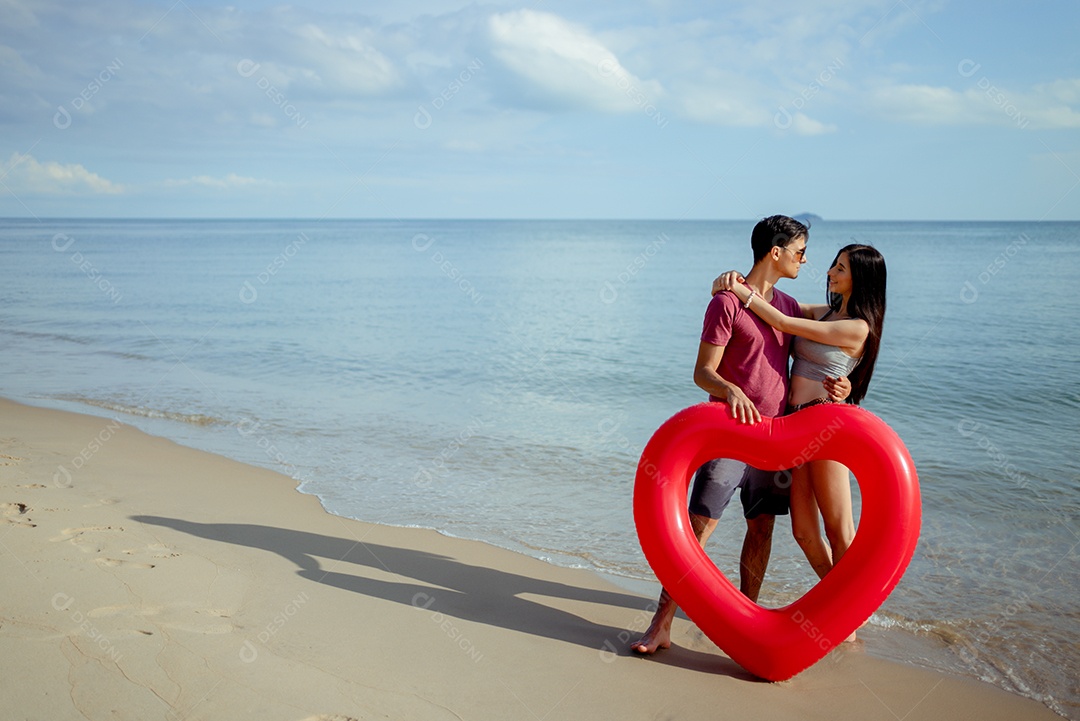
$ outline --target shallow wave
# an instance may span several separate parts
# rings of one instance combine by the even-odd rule
[[[146,418],[171,420],[202,427],[222,425],[231,425],[227,420],[204,414],[188,414],[137,406],[133,406],[114,401],[97,399],[76,395],[52,395],[52,399],[77,403],[135,416]]]
[[[95,339],[67,334],[45,331],[37,331],[11,327],[0,329],[3,333],[22,338],[33,340],[45,340],[58,341],[83,345],[92,345],[95,341]]]

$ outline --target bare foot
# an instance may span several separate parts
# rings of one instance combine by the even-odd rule
[[[669,648],[671,644],[670,635],[671,626],[678,607],[666,590],[662,590],[658,600],[656,609],[649,626],[641,638],[629,646],[633,653],[644,655],[653,655],[658,649]]]
[[[669,648],[671,644],[670,637],[670,626],[654,621],[639,640],[632,644],[630,648],[635,653],[642,655],[651,655],[660,649]]]
[[[844,642],[847,643],[855,642],[857,639],[856,637],[857,631],[853,631],[850,636],[845,639]],[[859,630],[868,624],[870,619],[869,618],[861,624],[858,628]]]

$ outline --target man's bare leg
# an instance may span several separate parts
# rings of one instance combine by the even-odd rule
[[[772,536],[775,516],[769,515],[761,515],[747,521],[747,531],[745,536],[740,559],[740,591],[752,601],[757,602],[760,589],[770,556]]]
[[[670,633],[671,625],[677,609],[677,605],[665,589],[662,589],[658,602],[658,606],[651,621],[650,625],[641,638],[631,645],[631,650],[636,653],[646,655],[655,653],[658,649],[670,647]],[[717,520],[695,514],[690,512],[690,522],[698,541],[703,549],[707,540],[717,525]]]

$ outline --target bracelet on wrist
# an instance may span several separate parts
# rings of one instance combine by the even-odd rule
[[[755,290],[751,289],[750,295],[743,304],[744,309],[749,309],[752,301],[757,294]]]

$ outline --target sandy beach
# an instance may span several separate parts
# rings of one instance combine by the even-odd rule
[[[861,644],[839,649],[791,681],[767,684],[744,673],[685,619],[676,619],[673,647],[651,659],[632,657],[624,648],[647,623],[651,598],[630,592],[590,572],[559,567],[481,543],[450,538],[430,531],[371,525],[327,514],[315,497],[297,492],[292,478],[154,438],[114,420],[0,402],[0,562],[6,583],[0,629],[5,719],[262,719],[266,720],[421,719],[735,718],[778,719],[1059,719],[1043,705],[982,683],[877,659]]]

